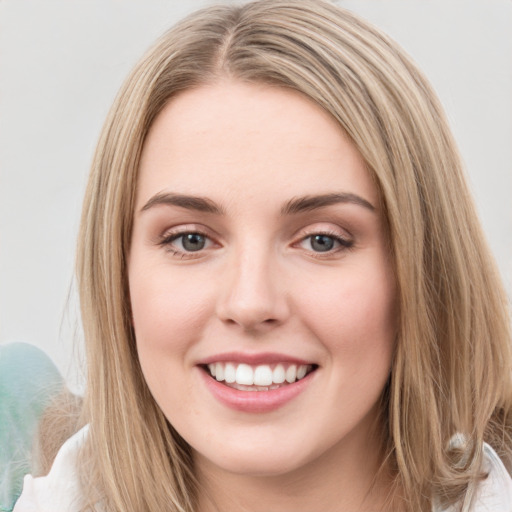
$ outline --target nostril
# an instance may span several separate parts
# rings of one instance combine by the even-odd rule
[[[256,317],[242,316],[240,315],[236,317],[234,316],[223,319],[226,324],[241,327],[244,331],[249,332],[258,332],[259,330],[278,326],[280,322],[277,318],[266,318]]]

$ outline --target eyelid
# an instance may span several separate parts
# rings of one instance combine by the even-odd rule
[[[176,235],[191,233],[198,233],[208,237],[212,239],[218,238],[216,234],[210,229],[201,224],[191,223],[187,223],[185,224],[178,224],[173,226],[169,226],[164,229],[157,237],[158,241]]]
[[[352,234],[346,229],[344,229],[331,223],[321,222],[311,224],[297,231],[293,238],[296,240],[307,238],[309,236],[318,234],[330,236],[341,239],[348,242],[352,242],[354,238]]]

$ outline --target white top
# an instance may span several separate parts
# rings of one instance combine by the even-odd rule
[[[59,451],[51,470],[47,476],[38,478],[27,475],[24,480],[23,491],[12,512],[80,512],[80,489],[76,470],[78,452],[87,434],[88,427],[86,426],[66,441]],[[512,512],[512,479],[496,453],[489,445],[484,444],[484,459],[485,469],[489,474],[488,478],[480,483],[476,492],[476,497],[470,508],[463,508],[462,512]],[[455,512],[456,507],[451,507],[444,509],[434,506],[432,512]],[[104,512],[99,507],[95,512]]]
[[[89,426],[85,426],[65,442],[60,449],[47,476],[34,478],[30,475],[25,475],[22,494],[16,503],[13,512],[80,512],[80,487],[77,472],[77,463],[78,453],[87,435]]]

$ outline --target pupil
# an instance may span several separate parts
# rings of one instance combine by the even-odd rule
[[[182,239],[182,243],[185,250],[190,251],[197,251],[203,249],[205,245],[205,236],[195,233],[189,233],[191,234],[184,235]]]
[[[312,237],[311,245],[313,249],[318,252],[324,252],[328,251],[332,249],[334,245],[334,238],[324,235],[316,235]]]

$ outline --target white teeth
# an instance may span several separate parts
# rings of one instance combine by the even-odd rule
[[[259,391],[278,388],[285,382],[290,384],[305,377],[311,368],[311,365],[300,365],[292,364],[286,367],[286,364],[279,363],[272,369],[270,365],[259,365],[254,367],[247,364],[238,364],[231,362],[223,363],[222,362],[208,364],[208,369],[213,377],[218,381],[224,381],[228,384],[232,384],[239,389],[248,390],[250,386],[255,386],[249,390],[255,390],[256,385]]]
[[[244,364],[239,364],[236,370],[236,381],[238,384],[249,385],[254,385],[254,374],[252,369],[250,365]]]
[[[221,363],[216,363],[215,373],[215,377],[217,381],[223,381],[224,379],[224,365]]]
[[[297,375],[297,369],[296,365],[290,365],[286,371],[286,376],[285,376],[287,383],[291,383],[295,382]]]
[[[224,374],[225,381],[228,383],[234,383],[236,380],[236,369],[235,365],[231,363],[227,363],[225,367]]]
[[[265,365],[261,365],[256,367],[254,374],[254,384],[260,386],[268,386],[272,384],[272,371],[269,366]]]
[[[286,377],[284,366],[280,364],[278,364],[274,369],[272,375],[272,381],[277,384],[282,384],[285,380],[285,375]]]

